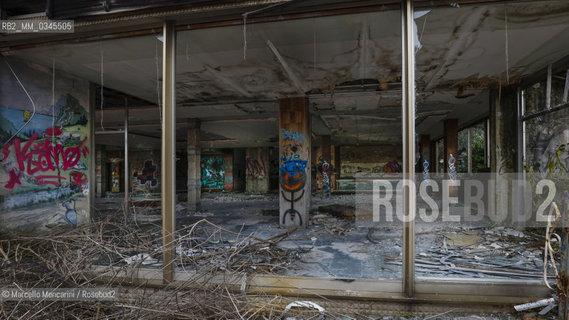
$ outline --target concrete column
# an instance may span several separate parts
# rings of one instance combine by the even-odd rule
[[[501,174],[510,172],[521,171],[517,167],[517,145],[518,141],[517,136],[517,88],[506,87],[500,90],[496,89],[490,91],[490,147],[490,153],[491,171],[496,172]]]
[[[458,139],[458,119],[448,119],[444,121],[444,153],[445,157],[444,168],[444,172],[449,173],[449,161],[451,158],[451,154],[455,160],[455,166],[457,165]]]
[[[489,190],[491,205],[489,210],[489,214],[493,214],[495,222],[507,224],[518,217],[514,216],[521,210],[515,210],[512,201],[514,195],[512,185],[513,174],[517,168],[517,145],[518,141],[517,124],[517,89],[513,86],[499,89],[494,89],[490,91],[490,136],[491,177],[495,182],[494,186],[496,190]]]
[[[280,210],[279,223],[281,227],[308,226],[308,219],[311,195],[310,144],[311,135],[310,121],[306,97],[280,99],[279,104],[279,158]]]
[[[187,179],[187,207],[189,212],[195,212],[200,210],[201,186],[201,167],[200,163],[201,159],[201,153],[199,145],[200,137],[199,138],[200,124],[199,119],[188,119],[187,124],[187,160],[188,166]]]
[[[246,151],[246,192],[253,194],[269,193],[269,153],[267,148],[248,148]]]
[[[238,191],[241,192],[245,190],[246,184],[246,154],[245,149],[241,148],[237,148],[233,150],[233,177],[234,191]]]

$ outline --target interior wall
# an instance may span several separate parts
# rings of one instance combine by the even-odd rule
[[[73,226],[88,221],[89,217],[88,195],[89,191],[89,166],[91,153],[89,149],[89,118],[89,82],[58,71],[53,75],[52,69],[14,59],[5,58],[10,64],[0,63],[0,139],[2,146],[0,176],[0,228],[16,231],[46,230],[62,225]],[[13,75],[10,66],[18,78]]]
[[[384,144],[386,145],[364,146],[342,146],[340,150],[341,163],[340,166],[340,174],[343,179],[352,179],[358,176],[375,173],[380,173],[384,172],[384,168],[389,162],[396,161],[400,164],[402,163],[402,149],[401,145]]]

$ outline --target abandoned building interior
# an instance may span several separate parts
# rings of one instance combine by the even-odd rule
[[[443,1],[415,1],[411,20],[398,1],[340,10],[331,9],[317,14],[295,13],[313,2],[275,1],[270,4],[232,10],[239,12],[233,20],[177,16],[162,25],[161,18],[144,17],[157,27],[114,37],[102,35],[27,45],[25,35],[5,35],[0,66],[0,136],[3,148],[0,175],[0,226],[3,231],[25,234],[41,234],[115,217],[127,219],[162,241],[181,237],[198,223],[219,227],[213,234],[195,235],[172,247],[172,256],[134,250],[128,254],[140,260],[138,266],[156,281],[179,279],[183,273],[197,272],[201,265],[185,264],[183,258],[199,255],[191,241],[208,239],[202,253],[228,248],[245,239],[281,239],[276,246],[283,256],[269,258],[260,250],[243,271],[259,275],[251,287],[294,292],[382,298],[415,296],[419,299],[508,303],[550,297],[556,284],[556,270],[566,268],[564,251],[550,254],[544,248],[550,227],[547,223],[517,225],[510,219],[529,198],[531,211],[543,204],[547,188],[532,185],[534,197],[515,197],[508,181],[514,177],[551,179],[558,190],[551,200],[565,214],[568,157],[569,3],[562,1],[471,1],[447,3]],[[423,210],[434,206],[448,209],[432,219],[424,215],[411,222],[396,217],[387,210]],[[461,181],[451,192],[457,199],[449,202],[449,195],[423,199],[418,184],[428,180],[432,183],[428,192],[444,190],[446,181]],[[477,206],[469,204],[468,179],[498,181],[481,195]],[[411,172],[417,190],[397,184]],[[460,216],[469,211],[481,213],[480,219],[465,222]],[[380,208],[375,202],[386,194],[393,196]],[[134,260],[102,261],[96,263],[132,264]],[[377,180],[386,181],[385,190],[377,192]],[[491,215],[506,214],[502,223],[491,219]],[[496,203],[495,212],[480,207]],[[553,248],[560,248],[561,237],[554,239]],[[136,22],[116,20],[123,26]],[[553,206],[544,211],[554,216]]]

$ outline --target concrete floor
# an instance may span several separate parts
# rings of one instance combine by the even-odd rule
[[[307,229],[298,229],[277,244],[294,258],[286,267],[276,273],[288,275],[350,279],[401,279],[402,235],[401,222],[373,224],[357,217],[351,220],[333,216],[322,210],[322,206],[337,206],[354,207],[355,195],[333,195],[326,200],[316,196],[312,198],[311,224]],[[540,236],[527,231],[521,231],[482,223],[475,226],[466,226],[453,223],[421,223],[416,224],[416,273],[419,277],[528,279],[540,280],[543,269],[543,262]],[[278,223],[278,198],[276,194],[250,195],[239,193],[203,193],[200,213],[187,213],[183,202],[177,205],[177,227],[181,228],[204,219],[236,233],[253,235],[259,238],[268,238],[283,232]],[[136,217],[139,222],[155,221],[160,224],[160,206],[136,208]],[[99,199],[97,209],[104,211],[105,206],[116,209],[116,202],[121,201],[119,197]],[[224,234],[224,241],[235,240],[234,236]]]

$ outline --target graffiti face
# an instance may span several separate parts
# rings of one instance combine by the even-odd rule
[[[295,203],[303,198],[307,181],[307,172],[308,161],[302,157],[301,153],[303,149],[300,145],[306,142],[306,135],[298,133],[292,129],[291,130],[281,129],[281,136],[284,141],[281,146],[282,150],[279,169],[279,180],[282,198],[286,201],[290,203],[290,208],[285,211],[281,223],[287,225],[287,219],[290,220],[289,224],[298,225],[303,225],[303,216],[295,207]],[[294,193],[299,193],[296,197]]]
[[[306,181],[306,174],[305,170],[307,166],[307,161],[301,159],[299,154],[290,157],[282,156],[281,159],[281,164],[279,176],[280,176],[280,183],[283,189],[287,191],[292,192],[298,191],[304,188]]]

